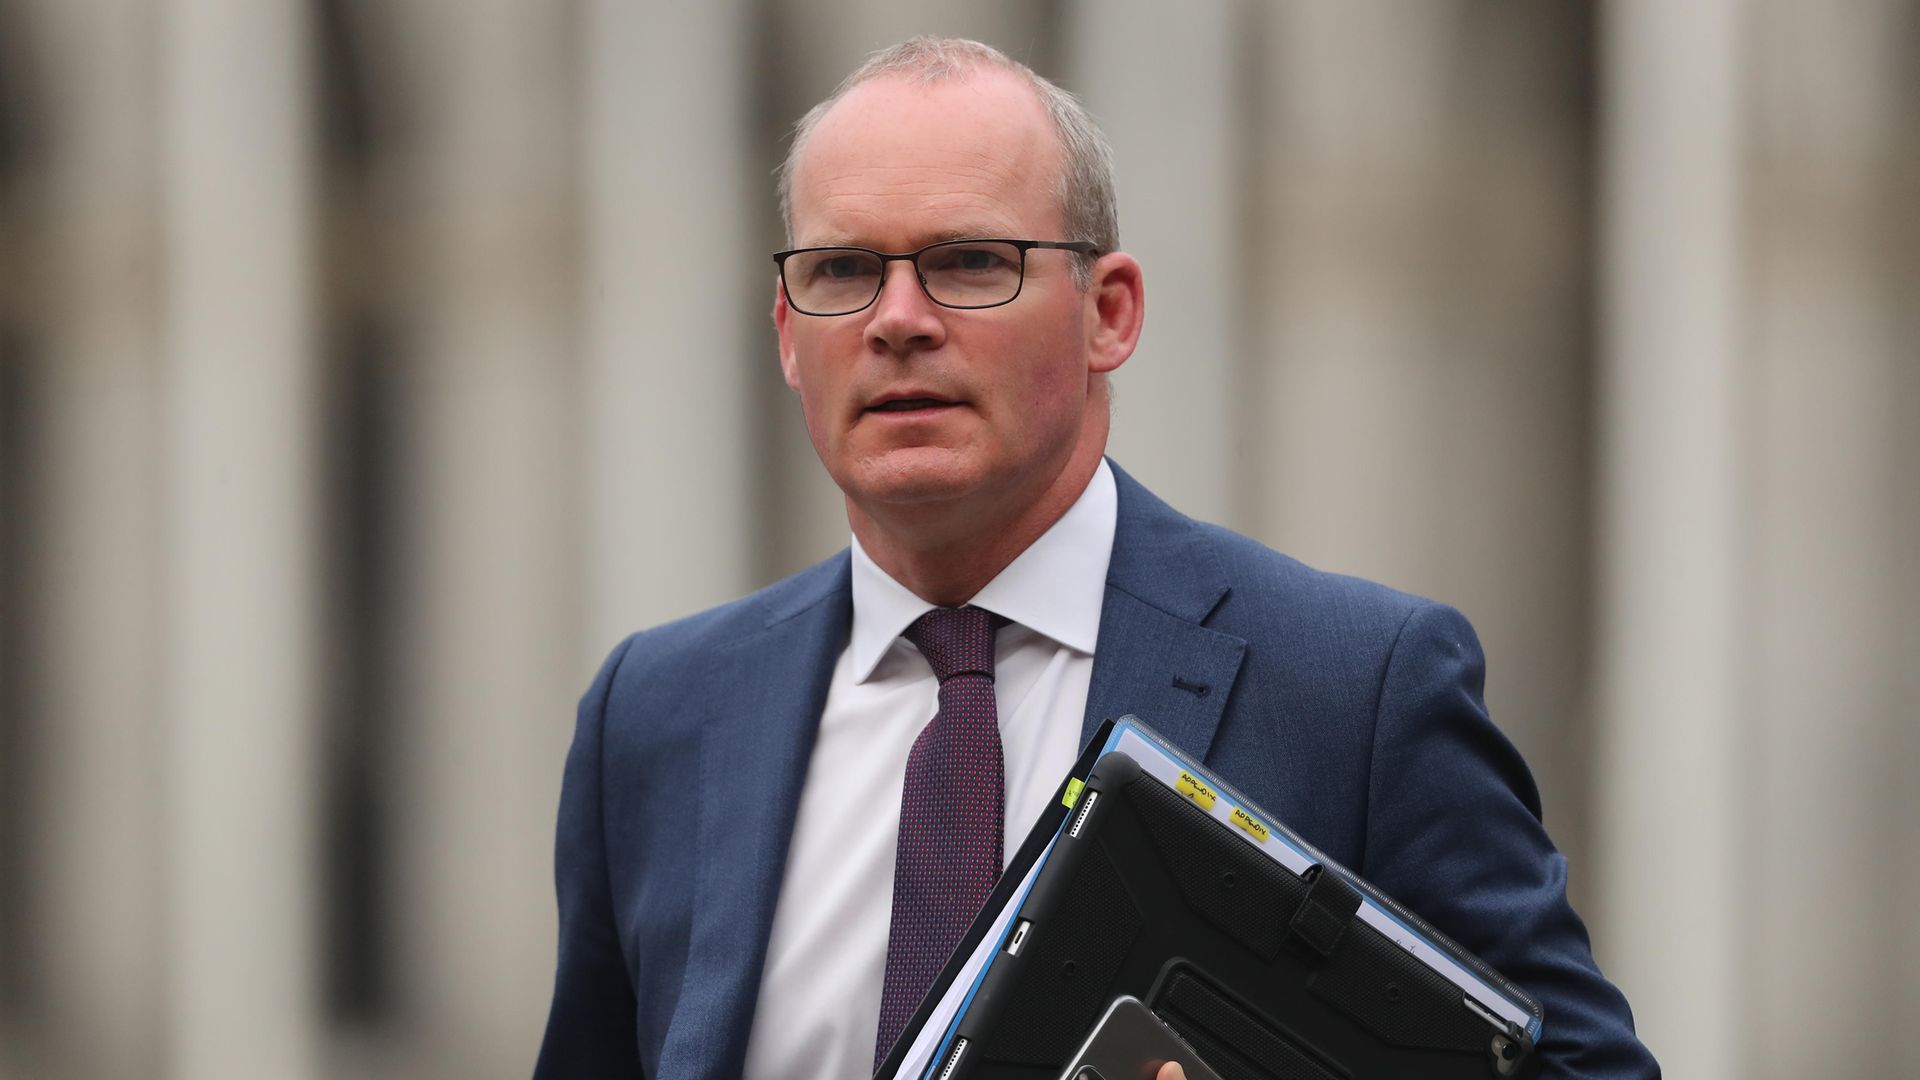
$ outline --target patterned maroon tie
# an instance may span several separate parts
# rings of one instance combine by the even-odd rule
[[[969,606],[933,609],[916,620],[903,635],[924,653],[939,681],[937,713],[915,741],[908,759],[902,798],[886,970],[875,1055],[876,1071],[991,891],[1002,869],[1004,773],[994,688],[994,635],[1005,620],[984,610]]]

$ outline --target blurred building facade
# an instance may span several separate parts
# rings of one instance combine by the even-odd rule
[[[1483,634],[1491,711],[1532,762],[1602,964],[1631,995],[1643,1033],[1674,1077],[1900,1077],[1920,1007],[1920,709],[1920,213],[1920,2],[1365,3],[755,0],[660,6],[611,0],[0,0],[0,1078],[513,1077],[530,1069],[552,976],[551,827],[575,695],[622,634],[735,596],[843,547],[847,526],[774,362],[769,251],[782,245],[770,181],[788,126],[870,50],[922,31],[985,39],[1081,93],[1116,145],[1123,238],[1146,266],[1150,312],[1142,347],[1118,377],[1114,457],[1176,505],[1314,563],[1455,603]]]

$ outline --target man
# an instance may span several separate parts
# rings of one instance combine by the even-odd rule
[[[846,497],[851,549],[739,602],[634,636],[617,648],[584,698],[565,776],[556,855],[561,927],[556,990],[538,1076],[857,1077],[872,1071],[1000,868],[1101,718],[1135,711],[1338,860],[1377,883],[1539,997],[1548,1012],[1541,1052],[1557,1077],[1656,1077],[1620,995],[1596,972],[1524,764],[1483,714],[1479,646],[1457,612],[1367,583],[1314,572],[1234,534],[1181,517],[1103,458],[1110,416],[1107,377],[1132,354],[1143,318],[1142,268],[1118,249],[1108,151],[1078,103],[1022,66],[977,43],[917,39],[878,55],[800,123],[781,185],[792,250],[781,253],[773,308],[782,367],[821,460]]]

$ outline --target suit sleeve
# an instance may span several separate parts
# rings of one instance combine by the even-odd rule
[[[1539,1050],[1545,1076],[1573,1080],[1657,1080],[1660,1068],[1636,1036],[1626,998],[1598,971],[1584,924],[1566,899],[1567,864],[1545,832],[1536,785],[1516,749],[1489,721],[1483,701],[1484,663],[1477,637],[1463,615],[1441,604],[1424,604],[1407,616],[1388,660],[1378,700],[1362,874],[1539,999],[1545,1014]]]
[[[555,876],[559,921],[558,962],[549,1019],[534,1074],[536,1080],[576,1080],[580,1078],[643,1078],[637,1047],[636,1000],[616,930],[606,856],[602,809],[602,740],[607,702],[615,671],[633,640],[629,639],[610,656],[579,704],[575,736],[565,763],[555,849]]]

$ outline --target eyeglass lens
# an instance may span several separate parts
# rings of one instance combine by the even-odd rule
[[[1022,279],[1022,252],[1017,245],[994,241],[966,241],[932,246],[920,252],[914,260],[929,298],[950,307],[988,307],[1008,302],[1019,292]],[[885,261],[870,251],[854,248],[822,248],[799,252],[787,258],[783,269],[790,302],[805,312],[822,315],[848,313],[865,307],[877,297],[884,279]]]

